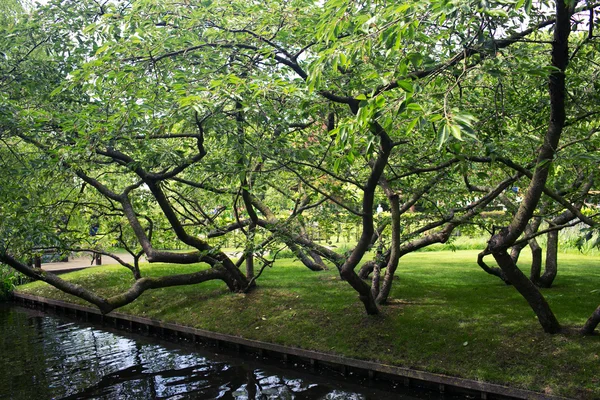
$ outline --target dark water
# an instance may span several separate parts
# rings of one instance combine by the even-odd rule
[[[371,399],[375,400],[398,399],[439,399],[441,395],[424,393],[402,394],[390,387],[388,391],[360,386],[350,381],[338,380],[282,368],[273,363],[265,364],[255,359],[216,354],[208,349],[200,350],[174,345],[139,335],[110,332],[96,327],[25,309],[0,304],[0,399],[189,399]]]

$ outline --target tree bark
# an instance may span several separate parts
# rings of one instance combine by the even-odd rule
[[[245,187],[249,186],[248,180],[244,179],[242,192],[242,196],[244,204],[251,220],[246,237],[245,256],[246,278],[249,282],[248,286],[252,287],[256,286],[255,280],[251,279],[255,276],[254,269],[254,244],[256,228],[256,224],[258,217],[253,207],[249,193]]]
[[[52,273],[26,265],[8,254],[0,252],[0,261],[8,265],[14,269],[30,277],[47,283],[66,293],[73,295],[89,302],[97,306],[104,315],[116,309],[132,302],[140,296],[147,290],[152,289],[195,284],[217,279],[224,281],[232,291],[236,286],[236,283],[227,272],[225,269],[219,266],[206,270],[200,271],[195,273],[166,276],[154,278],[142,278],[138,280],[126,291],[108,298],[104,298],[89,290],[79,285],[66,281]]]
[[[546,260],[545,269],[543,275],[537,280],[536,284],[541,287],[546,288],[550,288],[552,285],[557,275],[558,263],[557,259],[558,251],[558,247],[559,231],[552,231],[547,234],[547,239]]]
[[[532,261],[530,273],[530,280],[535,284],[539,286],[541,270],[542,268],[542,249],[535,238],[529,241],[528,243],[532,253]]]
[[[284,241],[287,246],[302,263],[308,268],[312,271],[322,271],[326,269],[324,265],[318,263],[309,257],[309,255],[292,240],[288,239]]]
[[[248,281],[246,278],[227,255],[221,251],[216,251],[207,243],[196,237],[190,236],[185,230],[178,219],[163,191],[157,183],[150,181],[146,183],[178,238],[184,243],[197,249],[201,252],[214,253],[210,255],[201,255],[201,261],[208,263],[211,267],[222,266],[230,276],[230,280],[234,285],[235,291],[245,291],[248,285]],[[149,261],[153,261],[148,253],[146,253]],[[125,203],[122,204],[125,209]]]
[[[369,276],[373,271],[376,265],[380,270],[385,268],[389,261],[390,255],[390,249],[383,254],[379,260],[372,260],[364,263],[359,270],[358,274],[361,279],[368,279]]]
[[[526,300],[535,313],[545,332],[550,333],[558,333],[561,329],[559,322],[554,315],[545,299],[538,289],[521,271],[516,265],[506,250],[493,252],[493,255],[507,277],[507,278]]]
[[[594,331],[600,322],[600,305],[592,314],[583,327],[580,332],[585,335],[589,335],[593,334]]]
[[[517,264],[520,257],[521,251],[526,247],[528,243],[524,242],[516,245],[511,248],[511,250],[510,255],[513,260],[514,263]]]
[[[493,235],[488,244],[487,251],[493,255],[501,269],[513,285],[526,300],[536,315],[545,332],[550,333],[558,333],[561,329],[560,325],[540,291],[518,268],[507,251],[524,231],[535,210],[544,191],[550,167],[560,140],[566,119],[565,104],[565,71],[569,60],[568,45],[568,40],[571,29],[570,19],[574,8],[566,4],[564,0],[557,0],[556,5],[556,18],[552,48],[552,66],[556,68],[549,76],[548,86],[550,101],[550,120],[543,144],[538,151],[535,170],[527,190],[516,214],[508,227]]]
[[[491,254],[484,250],[478,254],[477,263],[484,271],[491,275],[497,276],[504,282],[508,285],[511,285],[501,268],[497,267],[490,267],[484,260],[485,256]],[[511,259],[513,258],[511,253]]]
[[[525,235],[532,235],[538,231],[542,221],[542,217],[535,217],[529,222],[525,228]],[[511,249],[511,257],[516,265],[518,261],[521,251],[529,244],[532,251],[532,253],[535,246],[531,248],[531,244],[526,242],[525,242],[514,245]]]
[[[382,177],[380,183],[390,203],[391,212],[392,238],[389,260],[387,264],[383,283],[376,298],[377,304],[386,304],[393,282],[394,275],[399,263],[400,255],[401,230],[400,217],[400,200],[398,194],[393,191],[386,180]],[[374,270],[378,270],[376,266]]]
[[[558,265],[559,230],[548,232],[547,238],[546,263],[544,273],[539,279],[538,286],[550,289],[557,275]],[[579,199],[575,204],[575,209],[580,210],[584,203],[584,198],[589,192],[595,180],[596,171],[592,170],[593,171],[589,174],[585,183],[578,194]],[[555,226],[566,224],[576,218],[576,216],[571,210],[567,210],[553,219],[550,225]]]
[[[380,277],[381,273],[380,268],[378,263],[377,262],[374,266],[371,287],[371,291],[372,297],[376,299],[379,295],[380,291],[379,292],[380,284]]]
[[[317,253],[315,251],[309,250],[308,253],[309,256],[314,260],[315,264],[319,266],[324,270],[328,270],[328,269],[323,260],[321,256]]]
[[[374,232],[373,219],[374,198],[375,190],[386,166],[393,146],[393,143],[385,130],[376,122],[372,122],[375,133],[380,139],[379,149],[379,153],[372,167],[371,173],[364,188],[362,204],[362,232],[357,244],[350,255],[345,261],[340,270],[340,274],[341,278],[347,281],[359,294],[359,298],[363,303],[367,314],[372,315],[379,314],[379,310],[372,294],[370,286],[358,276],[354,270],[370,246],[371,239]],[[354,105],[353,112],[358,112],[358,103]]]

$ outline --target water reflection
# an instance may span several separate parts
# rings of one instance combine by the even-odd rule
[[[322,378],[260,364],[255,360],[218,355],[206,350],[198,351],[155,342],[146,337],[118,334],[41,314],[34,311],[0,305],[0,398],[17,399],[87,399],[91,398],[108,399],[249,399],[346,399],[350,400],[382,399],[416,399],[417,397],[361,387],[343,382],[330,382]],[[422,394],[418,398],[439,398],[439,396]]]

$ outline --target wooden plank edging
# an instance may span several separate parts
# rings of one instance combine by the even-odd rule
[[[308,360],[313,366],[315,361],[322,362],[343,367],[350,367],[366,371],[371,378],[374,372],[391,375],[395,377],[412,379],[440,385],[440,391],[446,386],[473,391],[481,393],[482,398],[487,398],[488,394],[517,399],[532,400],[568,400],[567,398],[549,395],[528,390],[509,387],[491,383],[433,373],[402,367],[351,358],[310,350],[286,346],[239,337],[157,320],[116,312],[111,312],[105,316],[118,320],[187,334],[202,338],[229,343],[256,350],[272,352],[281,354],[285,358],[289,355]],[[97,309],[85,306],[23,293],[12,292],[13,299],[24,303],[28,302],[37,303],[37,305],[58,307],[95,315],[101,317],[101,312]]]

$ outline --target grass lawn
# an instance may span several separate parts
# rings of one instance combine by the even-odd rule
[[[264,272],[258,282],[259,289],[247,295],[228,293],[224,284],[219,282],[149,291],[119,311],[243,337],[435,372],[582,399],[600,399],[600,336],[587,337],[544,334],[532,311],[516,290],[482,271],[475,263],[477,251],[413,253],[402,258],[391,295],[392,304],[384,307],[380,316],[367,316],[355,293],[347,283],[340,281],[336,271],[313,272],[291,260],[283,260]],[[554,288],[542,291],[563,326],[581,326],[600,302],[600,257],[560,254],[559,271]],[[104,266],[63,275],[106,296],[117,293],[133,282],[130,272],[122,267]],[[39,281],[17,288],[21,292],[86,304]],[[156,264],[143,266],[142,273],[148,276],[195,271],[202,267],[197,265],[183,266]],[[526,267],[530,259],[524,254],[520,263]]]

